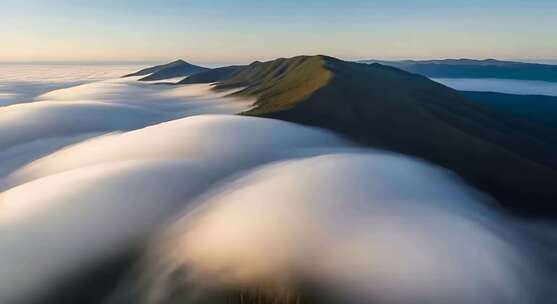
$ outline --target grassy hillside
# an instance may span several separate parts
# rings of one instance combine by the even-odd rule
[[[267,63],[256,62],[236,73],[233,77],[223,80],[217,84],[216,89],[226,89],[242,87],[245,88],[236,94],[241,95],[245,95],[258,97],[253,114],[259,113],[270,112],[285,110],[294,106],[302,100],[306,99],[314,92],[324,86],[330,81],[332,74],[326,70],[321,70],[325,59],[317,57],[298,57],[290,59],[278,59]]]
[[[236,95],[253,96],[257,97],[256,107],[249,114],[279,111],[293,107],[302,100],[309,97],[312,93],[327,85],[333,73],[323,69],[325,57],[319,56],[310,57],[302,56],[289,59],[282,58],[269,62],[255,62],[247,66],[228,67],[197,74],[180,82],[182,84],[206,82],[210,83],[215,82],[215,90],[222,90],[244,88],[234,94]]]
[[[421,76],[378,64],[367,65],[348,62],[325,56],[303,56],[261,63],[257,62],[245,67],[236,67],[232,73],[219,77],[211,77],[211,71],[197,75],[185,82],[217,82],[215,89],[244,88],[235,94],[257,97],[255,108],[243,114],[280,119],[324,128],[339,132],[360,143],[420,157],[455,171],[473,184],[494,197],[503,205],[523,214],[536,215],[557,215],[557,172],[549,165],[548,157],[553,155],[549,148],[526,135],[515,132],[512,125],[500,120],[495,113],[465,98],[456,91]]]

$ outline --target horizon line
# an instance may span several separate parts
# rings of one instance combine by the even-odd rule
[[[188,62],[201,65],[205,64],[210,65],[235,65],[248,64],[257,61],[261,61],[261,59],[256,59],[248,61],[224,62],[218,60],[212,61],[203,60],[198,62],[194,60],[190,60],[184,57],[179,58],[154,60],[152,59],[138,60],[112,59],[114,60],[16,60],[4,61],[0,60],[0,64],[4,65],[17,64],[26,65],[24,64],[35,65],[45,64],[54,65],[74,65],[78,64],[87,65],[125,65],[162,64],[181,59]],[[439,57],[425,58],[410,57],[392,58],[369,57],[355,58],[337,57],[331,56],[342,60],[349,61],[377,60],[382,61],[400,61],[411,60],[418,61],[441,60],[457,60],[461,59],[480,60],[486,60],[493,59],[503,61],[513,61],[529,63],[552,64],[557,64],[557,58],[523,58],[469,57],[449,57],[443,58]],[[276,57],[275,59],[296,57],[295,55],[290,57]],[[263,61],[272,60],[272,59],[266,59]],[[303,54],[298,56],[304,56]]]

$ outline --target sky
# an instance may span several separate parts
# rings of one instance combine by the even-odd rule
[[[140,61],[163,62],[180,58],[196,63],[240,63],[306,54],[325,54],[346,59],[404,59],[463,58],[534,59],[557,59],[557,0],[423,0],[419,1],[385,0],[234,0],[94,0],[0,0],[0,62],[97,61]]]

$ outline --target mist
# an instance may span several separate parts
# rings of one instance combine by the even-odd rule
[[[97,262],[125,252],[150,235],[157,227],[187,204],[189,200],[204,191],[217,181],[246,168],[277,159],[316,154],[324,148],[346,149],[351,146],[346,141],[326,132],[279,121],[231,116],[194,116],[127,133],[112,134],[85,141],[35,161],[14,171],[1,180],[3,190],[0,194],[0,260],[10,267],[0,269],[0,278],[5,284],[0,285],[2,300],[22,303],[26,299],[35,299],[45,292],[57,278],[61,281]],[[266,136],[272,130],[277,136]]]
[[[105,301],[109,304],[131,303],[166,304],[178,299],[195,303],[257,296],[291,304],[295,298],[303,302],[412,303],[541,303],[554,281],[554,257],[541,241],[555,245],[555,241],[545,237],[554,231],[553,225],[540,226],[516,219],[502,212],[492,200],[450,172],[415,158],[361,147],[331,132],[277,120],[231,115],[248,109],[254,100],[234,98],[212,91],[210,85],[139,84],[132,79],[107,79],[41,93],[0,108],[0,263],[0,303],[39,303],[44,296],[82,274],[96,272],[98,265],[108,265],[118,257],[139,251],[141,258]]]
[[[134,70],[139,69],[139,66],[133,65],[80,65],[58,64],[0,64],[0,106],[4,106],[24,102],[29,102],[39,95],[55,90],[71,87],[86,83],[116,78],[125,73]]]
[[[318,156],[275,163],[258,168],[207,193],[160,237],[157,249],[145,258],[143,276],[135,288],[140,299],[150,299],[139,303],[169,303],[177,297],[186,303],[202,303],[210,299],[220,304],[235,299],[263,298],[262,302],[306,302],[407,303],[537,303],[545,279],[536,265],[538,257],[522,248],[523,240],[515,222],[494,210],[488,198],[467,186],[453,174],[415,159],[374,151],[363,151],[354,153],[328,153]],[[121,299],[109,303],[127,303]]]
[[[18,160],[13,160],[14,164],[8,164],[8,158],[0,159],[6,169],[0,172],[1,177],[19,166],[24,165],[50,152],[89,138],[88,134],[98,135],[133,130],[159,123],[193,115],[209,113],[233,114],[249,108],[253,100],[225,97],[226,93],[212,93],[210,85],[196,85],[184,86],[139,84],[133,79],[110,79],[75,86],[68,88],[53,90],[30,99],[19,99],[11,105],[0,107],[0,154],[13,154],[18,151]],[[22,154],[29,155],[25,158]]]
[[[541,81],[518,80],[504,79],[469,79],[447,78],[433,78],[432,80],[457,90],[466,91],[476,91],[497,92],[510,94],[529,95],[540,95],[557,96],[557,83]]]

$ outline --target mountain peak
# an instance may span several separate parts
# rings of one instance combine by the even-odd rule
[[[257,98],[254,107],[244,114],[278,119],[325,128],[342,134],[361,143],[419,157],[457,172],[471,183],[490,194],[508,207],[541,213],[552,207],[556,198],[553,189],[557,187],[557,180],[552,169],[544,165],[543,161],[531,155],[522,155],[517,147],[533,144],[530,139],[507,135],[509,126],[494,119],[492,115],[454,90],[432,81],[426,77],[377,63],[370,65],[344,61],[323,55],[286,58],[240,66],[215,69],[190,76],[180,83],[215,82],[215,90],[240,89],[233,94]],[[531,202],[527,207],[523,202]]]
[[[179,59],[166,64],[165,64],[147,68],[134,73],[123,76],[123,77],[142,76],[146,76],[138,80],[143,81],[152,81],[168,79],[178,77],[184,77],[200,72],[208,70],[208,68],[203,67],[194,65],[187,62],[181,59]]]
[[[234,67],[216,69],[195,75],[183,80],[181,83],[216,82],[216,90],[222,90],[236,88],[243,88],[238,94],[258,97],[257,110],[269,106],[276,110],[289,108],[324,85],[329,81],[331,74],[325,67],[327,61],[333,62],[331,57],[321,56],[298,56],[290,58],[280,58],[275,60],[263,62],[255,62],[247,66]]]
[[[167,64],[164,65],[169,66],[178,65],[187,66],[195,66],[195,65],[188,62],[182,59],[178,59],[176,60],[171,62]]]
[[[419,74],[433,78],[492,78],[522,80],[535,80],[553,82],[557,82],[557,66],[553,65],[500,60],[491,58],[478,60],[479,59],[471,59],[461,58],[459,59],[425,60],[417,61],[413,60],[393,61],[370,60],[358,61],[361,63],[378,63],[395,67],[410,72]]]

